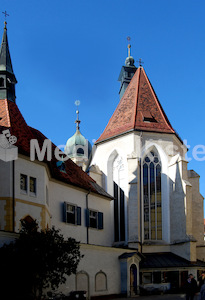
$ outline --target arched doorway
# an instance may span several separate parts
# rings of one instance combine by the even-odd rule
[[[133,296],[137,294],[137,268],[135,264],[132,264],[130,268],[130,296]]]

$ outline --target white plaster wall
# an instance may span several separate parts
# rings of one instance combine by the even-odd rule
[[[81,244],[81,251],[84,256],[80,262],[78,267],[77,272],[83,271],[87,273],[89,277],[89,296],[96,296],[114,294],[120,294],[121,290],[121,280],[120,265],[119,256],[125,252],[133,252],[133,250],[124,249],[116,248],[87,245]],[[107,277],[107,291],[97,292],[95,290],[95,276],[99,271],[103,271]],[[76,289],[76,275],[71,275],[68,279],[66,285],[61,287],[61,288],[64,293],[67,294],[72,290]]]
[[[15,162],[15,198],[21,199],[27,201],[34,202],[40,204],[45,204],[45,176],[46,170],[45,165],[30,161],[31,160],[19,157]],[[27,193],[21,191],[20,188],[20,174],[24,174],[28,176],[28,189]],[[31,195],[29,191],[29,177],[33,177],[36,178],[36,188],[37,192],[35,196]]]
[[[49,184],[49,195],[51,218],[51,222],[56,228],[60,228],[62,232],[65,236],[74,238],[82,243],[87,243],[87,230],[85,217],[86,201],[86,196],[87,192],[68,185],[58,183],[57,181],[51,181]],[[112,245],[113,238],[112,217],[110,207],[110,200],[106,198],[101,197],[96,194],[88,194],[88,208],[95,211],[103,212],[104,224],[104,229],[100,230],[89,228],[88,231],[89,239],[89,243],[108,246]],[[77,225],[69,224],[63,222],[63,203],[66,202],[81,207],[81,225]]]
[[[134,146],[134,141],[133,136],[131,133],[130,135],[122,136],[117,139],[114,139],[105,143],[102,143],[98,145],[93,157],[93,159],[91,163],[91,165],[95,165],[99,166],[100,170],[105,174],[106,178],[106,183],[107,191],[112,195],[113,195],[113,191],[112,180],[113,176],[108,171],[109,163],[112,159],[112,163],[118,154],[122,158],[124,165],[125,163],[125,170],[127,170],[127,153],[131,154],[133,152]],[[127,183],[128,179],[128,174],[129,173],[125,172],[125,180]],[[126,196],[128,196],[128,188],[126,184],[125,192],[124,190]],[[111,183],[111,186],[108,185]]]
[[[169,166],[172,157],[177,154],[183,158],[185,154],[184,147],[176,136],[171,134],[163,134],[144,132],[131,132],[108,141],[98,144],[91,164],[96,164],[103,172],[106,176],[107,181],[106,186],[109,193],[113,196],[112,169],[110,166],[110,162],[118,155],[122,157],[125,164],[125,180],[127,183],[125,189],[125,193],[128,200],[128,229],[129,227],[128,241],[136,241],[139,239],[140,217],[139,210],[140,206],[139,179],[137,175],[139,174],[138,170],[139,162],[146,154],[146,153],[154,148],[159,154],[162,164],[162,215],[163,239],[165,243],[170,243],[170,187],[172,190],[172,181]],[[141,205],[141,213],[143,217],[143,205]]]
[[[95,196],[97,195],[92,194],[88,196],[88,208],[91,209],[98,211],[103,212],[103,224],[104,222],[103,230],[98,230],[93,228],[89,228],[89,243],[97,245],[111,246],[113,242],[114,238],[114,230],[113,217],[111,209],[111,202],[114,202],[100,197]]]

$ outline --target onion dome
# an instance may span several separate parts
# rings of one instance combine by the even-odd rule
[[[76,131],[74,135],[68,139],[64,150],[65,154],[69,156],[69,158],[82,158],[89,159],[92,149],[92,147],[90,143],[81,133],[79,129],[79,125],[81,121],[79,119],[79,112],[78,110],[76,111],[77,115],[77,120],[74,122],[77,124],[76,127]]]

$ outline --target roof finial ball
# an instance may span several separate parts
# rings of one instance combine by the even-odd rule
[[[125,61],[125,65],[128,66],[134,66],[134,59],[131,55],[131,46],[130,41],[131,39],[128,35],[127,39],[128,43],[128,56]]]

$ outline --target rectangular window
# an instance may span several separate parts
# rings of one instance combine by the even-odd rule
[[[27,192],[27,175],[21,174],[20,175],[20,187],[21,191]]]
[[[32,177],[30,177],[30,191],[32,194],[36,194],[36,178]]]
[[[63,220],[65,223],[77,225],[81,225],[81,207],[79,207],[75,205],[64,202],[63,205]]]
[[[146,284],[152,283],[152,273],[150,272],[144,272],[142,275],[142,281],[145,285]]]
[[[95,211],[91,211],[90,209],[90,216],[89,214],[90,222],[90,227],[95,228],[97,228],[97,212]]]
[[[87,209],[86,210],[86,226],[88,227],[95,228],[100,230],[103,229],[103,214],[104,213],[95,211]]]

